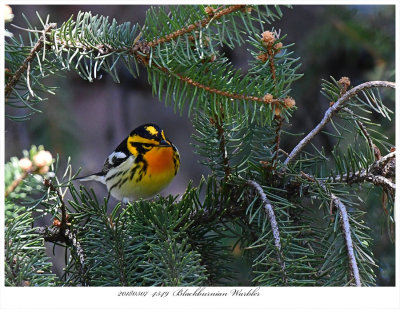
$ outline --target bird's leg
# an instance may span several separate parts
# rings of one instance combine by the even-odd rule
[[[129,199],[127,198],[123,198],[121,201],[121,206],[125,208],[129,202]]]

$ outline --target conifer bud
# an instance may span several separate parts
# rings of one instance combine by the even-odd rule
[[[269,31],[266,31],[262,33],[262,38],[263,42],[265,42],[267,46],[272,46],[275,41],[275,36],[273,32]]]
[[[45,166],[49,166],[52,162],[52,158],[53,159],[51,154],[49,151],[41,150],[33,157],[33,161],[34,165],[40,169],[41,168]]]
[[[283,102],[284,106],[287,108],[291,108],[295,106],[295,101],[294,99],[290,97],[286,97]]]
[[[261,62],[265,63],[268,59],[268,55],[265,53],[260,53],[257,57]]]
[[[340,78],[339,83],[342,87],[342,94],[347,91],[347,90],[349,87],[351,83],[350,84],[350,79],[347,77],[341,77],[341,80]]]
[[[273,99],[273,96],[271,94],[267,93],[263,98],[263,101],[266,103],[271,103]]]
[[[32,165],[33,165],[31,160],[27,158],[23,158],[19,160],[19,166],[23,171],[28,172],[30,169],[31,171]]]
[[[339,84],[340,84],[347,87],[350,86],[351,82],[350,84],[350,79],[347,77],[341,77],[340,81],[339,79]]]
[[[14,17],[14,15],[12,11],[12,8],[8,5],[4,5],[4,21],[7,23],[12,21]]]

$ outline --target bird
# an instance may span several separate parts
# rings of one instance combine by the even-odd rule
[[[93,174],[77,178],[75,180],[86,181],[94,180],[105,184],[110,195],[119,200],[125,205],[130,201],[142,199],[149,199],[167,187],[168,185],[176,175],[180,166],[180,158],[179,151],[171,141],[165,137],[165,132],[158,125],[150,123],[139,126],[134,129],[115,149],[106,159],[101,171]]]

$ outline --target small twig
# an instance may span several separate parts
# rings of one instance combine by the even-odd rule
[[[27,78],[26,78],[28,90],[32,97],[36,96],[35,95],[32,89],[31,90],[30,81],[30,72],[31,62],[28,62],[27,69]]]
[[[202,20],[183,28],[176,31],[163,37],[154,40],[148,43],[148,47],[152,47],[168,42],[181,36],[191,32],[201,27],[207,26],[211,21],[216,20],[220,18],[225,15],[241,10],[246,5],[233,5],[226,8],[216,12],[210,17],[205,18]]]
[[[56,192],[58,198],[60,202],[61,210],[61,214],[60,233],[62,235],[66,235],[67,217],[66,206],[63,200],[63,198],[59,189],[54,186],[50,180],[46,179],[45,178],[44,183],[45,187],[49,188],[51,191]]]
[[[20,79],[22,74],[27,70],[28,66],[32,61],[37,53],[43,48],[46,33],[55,28],[56,24],[54,23],[50,23],[52,24],[47,25],[45,29],[43,30],[43,34],[39,39],[31,50],[29,54],[25,59],[23,63],[19,69],[14,73],[7,84],[5,88],[5,97],[7,98],[11,93],[13,89],[17,83]]]
[[[25,171],[7,187],[5,191],[5,198],[7,198],[9,194],[13,192],[24,179],[28,176],[30,171]]]
[[[380,87],[386,87],[395,88],[395,83],[386,81],[371,81],[359,85],[351,89],[345,93],[327,110],[324,116],[318,125],[305,137],[296,145],[287,158],[284,162],[284,166],[286,167],[294,157],[298,155],[301,151],[312,139],[316,135],[320,132],[337,112],[341,109],[343,104],[354,96],[359,92],[369,88]]]
[[[350,268],[355,281],[356,286],[361,286],[361,283],[359,271],[354,252],[352,240],[351,235],[349,219],[345,205],[340,201],[340,199],[333,194],[331,194],[333,204],[339,211],[341,222],[346,244],[348,257],[350,261]]]
[[[220,140],[219,148],[222,155],[224,169],[225,175],[225,179],[227,179],[229,177],[231,173],[229,164],[229,160],[227,155],[226,146],[226,142],[225,137],[224,130],[222,126],[219,122],[216,122],[217,132],[218,135]]]
[[[286,286],[288,282],[286,272],[285,263],[282,258],[283,256],[281,248],[280,238],[278,225],[276,219],[272,205],[265,193],[261,187],[258,183],[252,180],[248,180],[247,183],[252,186],[256,190],[260,197],[262,201],[264,209],[270,222],[273,235],[274,239],[275,246],[278,252],[278,260],[280,264],[283,275],[283,281]]]
[[[280,143],[281,131],[283,123],[283,118],[279,115],[277,116],[274,117],[274,118],[276,122],[275,136],[275,140],[274,155],[271,161],[271,164],[273,168],[275,167],[278,156],[279,151],[280,147]]]
[[[43,31],[44,30],[30,29],[21,27],[17,25],[11,23],[11,27],[12,26],[16,28],[27,32],[38,33],[42,33]]]
[[[353,111],[350,109],[346,107],[342,109],[350,115],[355,118],[354,119],[357,125],[360,129],[364,136],[367,140],[369,146],[372,152],[373,154],[374,152],[374,144],[372,140],[372,139],[363,123],[359,120],[357,119]]]

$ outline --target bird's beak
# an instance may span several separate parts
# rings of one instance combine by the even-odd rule
[[[167,141],[166,140],[162,140],[158,146],[161,147],[171,147],[171,144]]]

